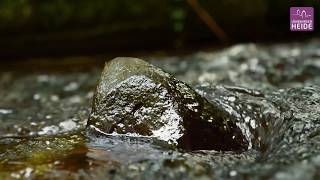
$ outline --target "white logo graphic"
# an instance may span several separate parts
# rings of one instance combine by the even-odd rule
[[[304,10],[301,11],[301,13],[299,9],[295,12],[297,13],[292,15],[299,16],[302,18],[306,18],[311,17],[311,15],[307,15],[306,11]]]

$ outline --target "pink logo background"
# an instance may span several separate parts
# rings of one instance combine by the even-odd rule
[[[291,7],[290,10],[290,30],[293,31],[313,31],[314,29],[314,8],[312,7]]]

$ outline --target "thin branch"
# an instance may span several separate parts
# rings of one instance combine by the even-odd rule
[[[187,0],[188,3],[195,12],[199,17],[208,27],[218,38],[222,43],[228,43],[230,39],[229,38],[228,36],[223,30],[216,22],[212,16],[199,4],[198,0]]]

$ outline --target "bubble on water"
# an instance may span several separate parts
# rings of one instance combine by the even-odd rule
[[[35,122],[30,122],[30,125],[33,126],[37,126],[37,123]]]
[[[79,88],[79,84],[76,82],[71,82],[62,89],[65,91],[74,91],[78,89]]]
[[[10,176],[14,178],[19,179],[21,178],[21,175],[18,173],[11,173]]]
[[[290,54],[291,52],[291,56],[297,56],[301,54],[301,49],[297,48],[293,48],[292,50],[291,48]]]
[[[230,170],[230,174],[229,172],[230,176],[232,176],[232,177],[237,175],[238,174],[237,171],[233,170],[231,172]]]
[[[248,70],[249,66],[247,64],[243,63],[240,65],[240,71],[244,71]]]
[[[91,99],[94,95],[94,92],[93,91],[89,91],[86,96],[86,98],[87,98]]]
[[[24,171],[24,178],[29,178],[30,177],[32,172],[33,172],[33,169],[29,167],[27,167]]]
[[[74,129],[78,126],[77,125],[73,120],[70,119],[59,123],[59,127],[63,130],[61,131],[69,131]]]
[[[237,99],[236,98],[232,96],[230,97],[228,97],[228,101],[233,102]]]
[[[13,110],[9,109],[0,109],[0,114],[9,114],[13,113]]]
[[[202,74],[198,79],[199,82],[201,83],[208,82],[217,81],[219,77],[219,76],[216,75],[216,73],[210,73],[206,72]]]
[[[33,97],[34,100],[39,100],[41,98],[40,94],[34,94]]]
[[[47,126],[42,128],[41,131],[38,132],[39,135],[51,135],[55,134],[59,131],[59,127],[52,125],[51,126]]]
[[[247,47],[240,45],[234,45],[236,46],[232,46],[229,50],[229,54],[232,56],[237,56],[242,52],[246,50],[245,48]]]
[[[73,96],[69,98],[69,102],[73,104],[76,104],[81,102],[81,100],[80,96],[76,95],[74,96]]]
[[[58,95],[51,95],[50,98],[50,100],[56,102],[60,99]]]
[[[44,82],[48,82],[49,80],[49,76],[47,75],[40,75],[37,77],[37,81],[41,83]]]

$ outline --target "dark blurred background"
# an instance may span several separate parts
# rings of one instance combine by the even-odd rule
[[[281,41],[295,41],[318,36],[318,25],[320,2],[315,0],[200,0],[196,1],[192,0],[89,0],[0,0],[0,60],[22,59],[33,57],[51,57],[88,55],[113,53],[114,54],[124,54],[137,51],[151,51],[160,49],[170,51],[188,51],[209,46],[221,47],[235,43],[244,42],[260,42],[269,43]],[[315,31],[306,33],[290,32],[289,27],[289,6],[313,6],[315,10]]]

